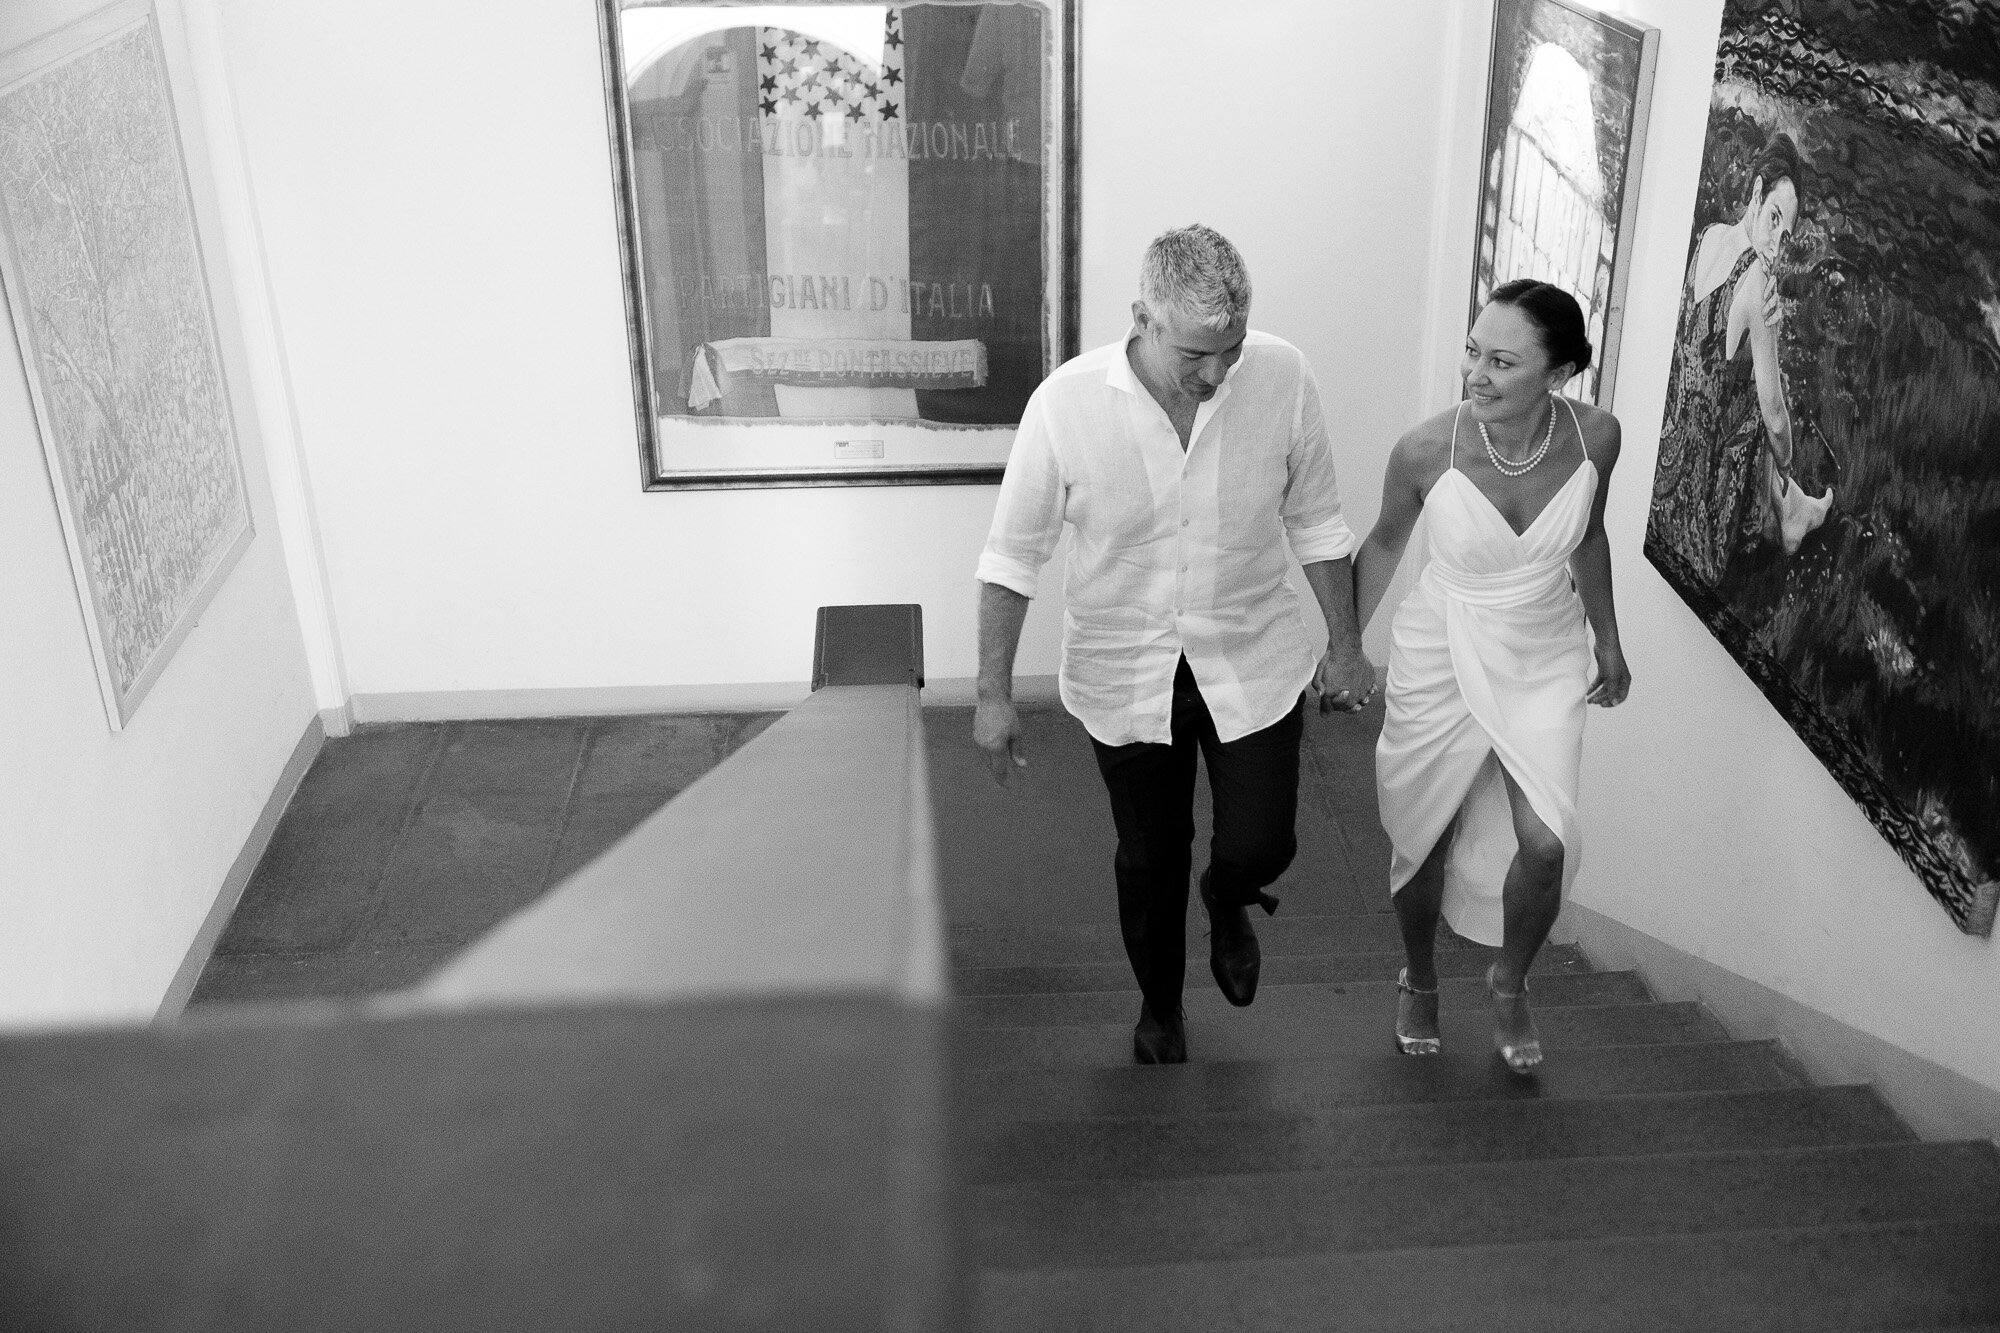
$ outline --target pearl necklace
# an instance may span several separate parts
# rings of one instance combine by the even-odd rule
[[[1526,459],[1518,461],[1505,459],[1493,445],[1484,422],[1476,422],[1488,456],[1497,471],[1510,478],[1523,476],[1534,469],[1548,453],[1552,443],[1557,408],[1551,395],[1549,424],[1541,445]]]

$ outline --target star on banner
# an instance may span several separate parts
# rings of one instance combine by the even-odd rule
[[[904,53],[899,14],[891,9],[886,20],[881,51],[853,53],[825,40],[809,38],[787,29],[766,26],[758,31],[758,85],[765,95],[758,104],[764,115],[801,115],[815,120],[831,116],[855,123],[902,120],[904,109],[903,71]]]

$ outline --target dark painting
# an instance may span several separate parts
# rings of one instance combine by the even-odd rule
[[[2000,0],[1730,0],[1726,5],[1645,551],[1902,855],[1963,930],[1990,933],[2000,884],[2000,295]]]

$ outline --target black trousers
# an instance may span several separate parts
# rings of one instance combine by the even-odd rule
[[[1140,742],[1114,747],[1092,740],[1110,799],[1118,840],[1115,869],[1122,936],[1136,979],[1153,1013],[1169,1015],[1179,1012],[1185,967],[1185,933],[1194,828],[1193,812],[1197,751],[1206,765],[1213,798],[1213,834],[1206,878],[1219,905],[1249,904],[1288,867],[1296,852],[1295,821],[1305,698],[1278,724],[1223,744],[1185,658],[1181,659],[1174,682],[1171,744]]]

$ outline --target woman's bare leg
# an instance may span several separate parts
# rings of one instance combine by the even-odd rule
[[[1399,1049],[1410,1055],[1436,1054],[1440,1048],[1435,941],[1443,894],[1444,866],[1450,843],[1449,833],[1437,843],[1416,874],[1393,895],[1408,962],[1399,992],[1396,1031]]]
[[[1495,996],[1496,1042],[1505,1054],[1510,1047],[1521,1053],[1519,1059],[1509,1058],[1510,1065],[1524,1072],[1540,1059],[1539,1043],[1526,997],[1526,973],[1550,931],[1560,910],[1564,849],[1560,838],[1537,816],[1523,791],[1502,767],[1518,846],[1503,885],[1503,942],[1499,958],[1489,973],[1489,985]]]
[[[1392,896],[1408,962],[1408,981],[1414,987],[1425,990],[1436,989],[1435,938],[1440,918],[1444,884],[1444,868],[1452,837],[1448,833],[1438,842],[1417,872]]]
[[[1520,990],[1529,967],[1552,928],[1560,908],[1564,849],[1560,838],[1543,823],[1514,779],[1503,771],[1518,847],[1503,884],[1503,943],[1494,978],[1496,986],[1510,992]]]

